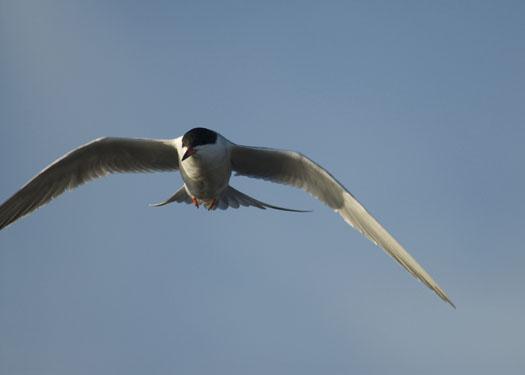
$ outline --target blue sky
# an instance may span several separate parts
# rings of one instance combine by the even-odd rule
[[[243,178],[233,178],[232,186],[272,204],[315,210],[303,215],[246,209],[210,213],[187,206],[147,207],[169,196],[182,184],[177,174],[122,175],[108,177],[69,193],[0,233],[0,374],[270,374],[445,374],[522,374],[525,370],[525,302],[523,293],[525,254],[523,250],[525,133],[525,5],[518,1],[243,2],[2,0],[0,6],[0,200],[6,199],[44,166],[72,148],[100,136],[175,138],[194,126],[211,127],[236,143],[300,150],[331,171],[382,222],[428,270],[457,304],[457,311],[449,307],[323,205],[298,190]]]

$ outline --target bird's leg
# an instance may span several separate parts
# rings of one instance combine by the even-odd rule
[[[216,208],[217,204],[217,200],[218,199],[214,198],[209,202],[210,203],[206,202],[208,210],[214,210]]]
[[[197,198],[193,196],[192,197],[192,204],[197,208],[199,208],[199,203]]]

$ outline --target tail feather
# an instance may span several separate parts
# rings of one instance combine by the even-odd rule
[[[252,206],[261,209],[265,209],[269,208],[277,210],[292,212],[312,212],[309,210],[300,210],[287,208],[276,206],[260,201],[245,194],[237,190],[230,186],[228,186],[222,193],[217,202],[214,209],[218,208],[224,210],[231,208],[248,207]],[[187,192],[184,184],[179,190],[166,200],[155,204],[149,204],[153,207],[160,207],[174,202],[191,204],[192,202],[191,196]]]
[[[217,208],[224,210],[229,207],[233,208],[237,208],[240,206],[248,207],[251,206],[261,209],[271,208],[272,209],[285,211],[292,212],[312,212],[309,210],[300,210],[281,207],[273,205],[260,201],[245,194],[237,190],[230,186],[228,186],[224,191],[219,199],[217,206]]]
[[[165,201],[154,204],[150,204],[150,206],[154,207],[158,207],[166,205],[174,202],[191,204],[192,202],[191,198],[188,194],[186,190],[184,184],[175,194],[166,200]]]

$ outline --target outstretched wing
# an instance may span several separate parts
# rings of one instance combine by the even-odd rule
[[[296,152],[272,149],[232,145],[231,152],[232,168],[237,174],[255,178],[259,178],[278,183],[295,186],[308,192],[332,208],[342,216],[344,220],[382,248],[408,271],[435,292],[443,300],[454,306],[446,294],[423,268],[418,263],[396,240],[359,202],[352,194],[348,191],[327,171],[302,154]]]
[[[87,181],[113,173],[160,171],[175,170],[179,168],[177,148],[168,140],[135,139],[123,138],[100,138],[77,148],[58,159],[43,170],[0,206],[0,230],[25,215],[45,204],[65,191],[73,189]]]

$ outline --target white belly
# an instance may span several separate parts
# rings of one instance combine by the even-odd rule
[[[186,188],[191,195],[200,199],[210,199],[217,198],[228,185],[231,174],[231,167],[229,157],[229,151],[225,144],[219,143],[215,145],[208,145],[204,148],[198,148],[196,153],[183,161],[180,161],[180,168],[181,174],[186,186]],[[180,150],[178,154],[182,154],[184,150]]]
[[[181,170],[183,170],[186,176],[194,180],[201,180],[205,178],[205,170],[212,166],[206,167],[202,161],[198,160],[193,156],[181,162]]]

